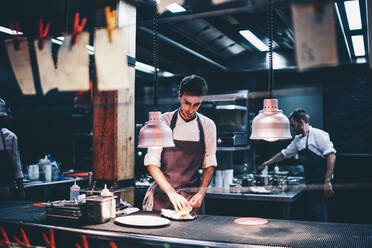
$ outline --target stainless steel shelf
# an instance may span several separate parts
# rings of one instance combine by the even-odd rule
[[[250,149],[250,145],[246,145],[248,146],[244,146],[228,147],[218,147],[217,145],[217,151],[235,151],[248,150]]]
[[[230,104],[232,105],[216,105],[216,109],[223,110],[242,110],[247,111],[248,108],[246,106],[236,105]]]

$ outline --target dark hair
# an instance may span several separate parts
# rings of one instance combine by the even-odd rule
[[[183,78],[179,86],[179,90],[181,97],[185,92],[195,96],[202,96],[206,95],[208,91],[208,87],[205,79],[199,76],[195,75],[190,75],[192,76],[187,76]]]
[[[310,118],[308,114],[307,114],[305,110],[301,109],[296,109],[289,115],[289,119],[293,118],[295,121],[300,122],[300,120],[304,120],[306,124],[307,123],[309,122],[309,118]]]

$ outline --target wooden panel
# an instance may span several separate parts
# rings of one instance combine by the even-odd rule
[[[135,124],[134,119],[134,102],[135,94],[134,90],[135,84],[135,69],[131,66],[129,70],[130,84],[128,89],[116,91],[98,92],[96,89],[94,94],[93,127],[93,163],[94,179],[99,180],[115,180],[132,179],[134,176],[134,128]],[[136,10],[135,6],[124,1],[119,1],[117,7],[118,13],[117,15],[119,27],[124,27],[124,34],[127,46],[127,51],[128,55],[135,57],[136,17]]]

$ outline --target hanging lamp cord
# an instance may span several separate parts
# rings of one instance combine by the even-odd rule
[[[269,98],[273,98],[273,86],[274,82],[273,67],[273,49],[274,29],[274,14],[272,4],[272,0],[268,0],[269,16],[268,33],[269,38],[268,42],[269,52],[268,58],[269,64],[268,78],[269,76],[268,84]]]
[[[157,8],[157,3],[155,0],[153,1],[154,5],[153,12],[154,10],[153,17],[153,29],[154,33],[153,38],[153,64],[154,70],[155,70],[153,75],[154,85],[154,95],[153,99],[154,103],[154,110],[157,110],[158,106],[158,54],[159,50],[158,43],[158,34],[159,24]]]

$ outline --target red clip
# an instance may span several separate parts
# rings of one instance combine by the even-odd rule
[[[110,241],[110,247],[113,248],[117,248],[116,244],[112,241]]]
[[[83,244],[83,248],[88,248],[89,247],[88,244],[87,239],[85,235],[82,235]],[[80,244],[76,243],[75,242],[75,247],[77,248],[81,248]]]
[[[5,240],[0,239],[0,243],[1,247],[6,248],[10,248],[9,244],[10,242],[4,228],[1,227],[0,230],[1,228],[2,235],[4,239]]]
[[[78,36],[80,32],[82,32],[86,23],[87,19],[85,18],[83,18],[81,23],[79,26],[79,12],[76,12],[75,14],[75,18],[74,23],[72,37],[72,45],[74,45],[75,44],[77,40],[77,36]]]
[[[47,36],[49,31],[50,23],[47,23],[45,27],[45,31],[43,28],[43,21],[41,18],[39,21],[39,38],[38,45],[40,50],[44,48],[45,42]]]
[[[55,243],[54,234],[53,229],[49,229],[50,235],[50,241],[48,238],[46,234],[44,232],[43,235],[44,239],[46,243],[46,247],[49,248],[56,248]]]
[[[21,38],[20,31],[20,26],[18,22],[12,22],[10,23],[10,27],[13,31],[11,32],[13,32],[12,37],[15,49],[16,50],[18,51],[20,48],[20,42]]]
[[[17,243],[23,248],[30,247],[30,244],[28,239],[23,228],[20,228],[24,241],[25,242],[21,242],[16,236],[13,236]]]

